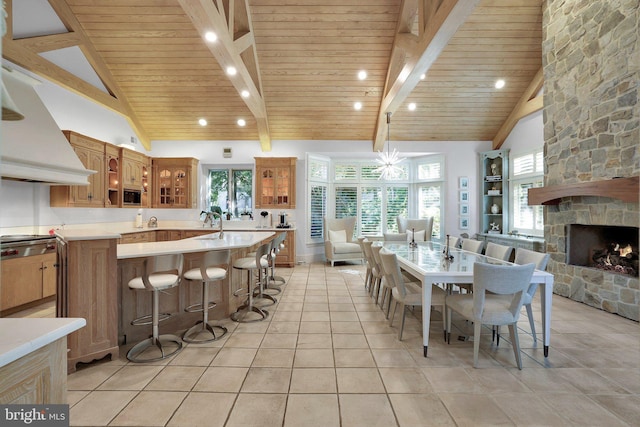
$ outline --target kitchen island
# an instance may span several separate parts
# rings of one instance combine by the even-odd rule
[[[275,233],[268,231],[224,231],[222,240],[217,232],[175,241],[120,244],[117,249],[119,298],[119,320],[118,333],[120,342],[125,343],[138,341],[148,337],[150,328],[130,325],[132,320],[151,313],[152,299],[148,292],[132,291],[128,286],[129,280],[142,274],[144,259],[151,256],[180,253],[184,255],[184,271],[200,266],[200,259],[205,251],[230,249],[231,253],[231,261],[227,278],[218,286],[211,288],[210,299],[218,304],[209,313],[210,319],[225,319],[244,302],[244,298],[234,296],[233,292],[237,289],[243,287],[241,274],[234,272],[232,266],[234,260],[244,256],[248,251],[273,238]],[[160,300],[160,313],[170,313],[172,317],[160,324],[161,333],[176,333],[191,326],[202,317],[201,313],[186,313],[183,308],[200,302],[202,295],[202,284],[184,280],[176,287],[163,291]]]
[[[57,230],[60,270],[57,297],[57,317],[81,317],[87,319],[87,327],[73,333],[69,337],[68,370],[74,372],[78,362],[90,362],[110,355],[112,360],[119,358],[119,345],[145,338],[149,335],[149,328],[131,326],[130,322],[135,318],[151,312],[151,297],[145,293],[131,291],[127,286],[129,279],[141,275],[144,257],[165,253],[181,253],[185,255],[184,271],[199,266],[199,258],[204,251],[228,249],[232,250],[232,260],[242,256],[250,249],[265,241],[272,239],[275,234],[270,231],[225,231],[223,239],[219,239],[218,232],[176,241],[117,244],[123,230],[101,228]],[[161,296],[161,311],[176,314],[161,325],[162,330],[177,332],[190,326],[198,319],[197,313],[186,313],[182,310],[188,305],[199,301],[201,286],[184,281],[180,286]],[[229,276],[211,297],[219,305],[209,313],[212,319],[225,318],[243,302],[239,298],[233,297],[232,292],[241,284],[239,275],[234,275],[231,268]]]

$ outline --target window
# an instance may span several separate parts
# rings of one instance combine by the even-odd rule
[[[325,158],[316,157],[308,155],[307,160],[308,169],[307,174],[309,185],[308,210],[308,217],[309,231],[307,237],[307,243],[313,243],[324,241],[324,218],[327,213],[328,172],[329,166],[329,159]]]
[[[544,232],[543,213],[542,206],[528,206],[528,188],[543,187],[543,157],[542,148],[533,152],[529,152],[518,155],[511,156],[511,169],[510,180],[511,194],[513,202],[509,213],[510,217],[511,231],[516,231],[521,234],[542,236]]]
[[[320,156],[308,154],[308,203],[310,214],[310,231],[308,235],[308,243],[319,243],[324,233],[321,219],[325,216],[340,218],[355,216],[357,220],[355,236],[379,236],[386,232],[398,232],[396,218],[400,215],[414,218],[430,216],[434,217],[433,238],[441,239],[441,221],[444,156],[434,155],[406,160],[398,165],[402,172],[390,180],[379,180],[380,173],[375,171],[380,166],[373,161],[353,160],[337,160],[332,162],[329,158],[322,157],[322,164],[318,164]],[[325,175],[330,170],[332,174]]]
[[[252,212],[252,191],[253,171],[250,169],[217,169],[213,170],[209,170],[209,175],[210,187],[209,208],[219,207],[223,213],[229,213],[236,217],[243,214]]]

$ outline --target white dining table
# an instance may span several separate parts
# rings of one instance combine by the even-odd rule
[[[408,243],[400,242],[385,242],[382,247],[396,254],[401,268],[421,280],[423,292],[422,302],[423,350],[424,357],[427,357],[429,334],[431,297],[433,283],[448,283],[473,284],[473,263],[486,263],[506,265],[513,263],[492,258],[479,254],[458,249],[450,248],[448,253],[452,256],[452,260],[447,260],[444,253],[445,249],[444,245],[434,242],[423,242],[412,248]],[[535,269],[530,283],[539,285],[541,297],[541,307],[543,330],[544,356],[548,357],[550,338],[550,329],[554,276],[547,272]]]

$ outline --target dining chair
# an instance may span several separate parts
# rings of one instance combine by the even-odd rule
[[[420,282],[405,282],[397,259],[397,255],[382,248],[379,254],[385,275],[385,279],[389,282],[392,291],[391,294],[395,304],[393,307],[393,311],[389,316],[389,325],[392,326],[398,304],[402,306],[402,311],[401,324],[397,338],[401,341],[404,327],[407,306],[422,306],[422,295],[423,291]],[[432,289],[431,306],[436,306],[440,308],[443,318],[443,326],[447,324],[446,320],[445,299],[446,292],[441,288],[435,285],[431,285]],[[423,307],[423,310],[431,308]]]
[[[488,242],[485,251],[486,256],[504,261],[509,261],[510,258],[513,252],[513,247],[497,244],[492,242]]]
[[[472,239],[463,239],[461,248],[466,251],[471,252],[478,253],[482,253],[482,252],[484,245],[484,241]]]
[[[365,290],[369,290],[370,284],[371,284],[372,274],[372,267],[369,262],[366,256],[366,254],[364,246],[364,242],[369,240],[364,237],[359,237],[358,236],[357,241],[361,248],[362,252],[364,256],[366,268],[365,279],[364,284]]]
[[[474,322],[474,367],[477,368],[482,325],[508,325],[515,357],[518,369],[522,369],[522,365],[517,330],[517,323],[525,296],[528,289],[535,266],[534,264],[518,265],[500,265],[480,263],[475,263],[473,270],[473,280],[474,292],[470,294],[463,294],[447,295],[446,299],[447,317],[447,339],[450,343],[451,320],[453,310],[465,319]]]
[[[372,246],[373,242],[368,240],[362,242],[363,246],[364,256],[367,264],[371,266],[371,276],[369,284],[369,293],[372,298],[379,291],[379,287],[382,279],[382,274],[380,270],[377,265],[373,256]]]
[[[545,270],[551,254],[538,252],[522,248],[516,248],[514,263],[521,265],[532,263],[535,264],[537,270]],[[533,315],[532,304],[538,285],[534,283],[529,286],[527,291],[525,294],[523,304],[526,310],[534,343],[537,342],[537,338],[535,330],[535,324]],[[497,327],[495,332],[496,344],[497,346],[499,343],[499,327]]]

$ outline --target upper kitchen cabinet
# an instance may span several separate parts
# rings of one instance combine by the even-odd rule
[[[154,187],[152,204],[154,208],[197,208],[197,182],[198,160],[194,158],[154,158],[152,162],[153,166],[153,187]]]
[[[110,144],[105,144],[106,175],[107,197],[105,202],[107,207],[120,207],[121,203],[121,198],[120,183],[121,179],[120,174],[121,174],[120,149],[117,147]]]
[[[122,163],[122,181],[121,185],[123,197],[122,202],[122,207],[149,207],[148,191],[150,190],[149,185],[149,159],[146,155],[125,148],[121,148],[120,158]]]
[[[255,157],[256,169],[256,196],[255,207],[261,209],[294,209],[296,206],[295,197],[296,175],[296,164],[297,158],[293,157],[267,158],[263,157]]]
[[[104,207],[107,196],[106,175],[105,170],[106,166],[105,157],[105,143],[89,137],[70,131],[62,131],[69,141],[76,154],[86,169],[97,171],[88,177],[89,185],[87,186],[80,185],[76,186],[50,186],[50,205],[54,207]]]

